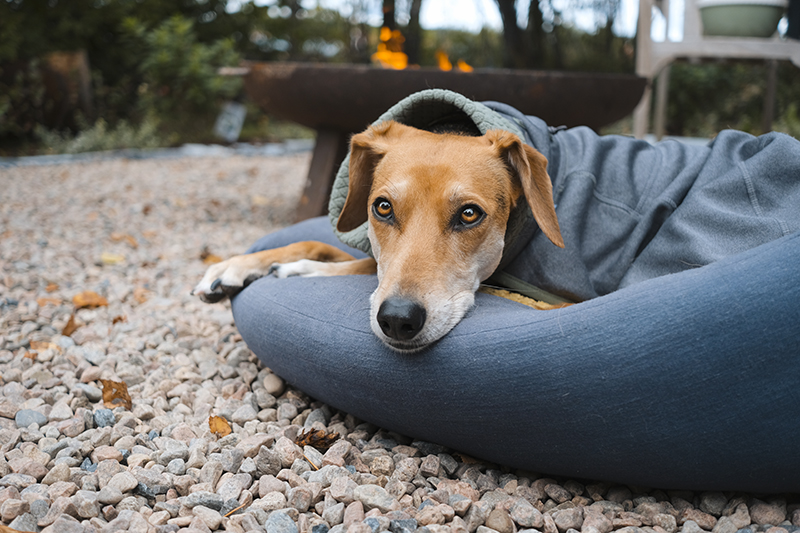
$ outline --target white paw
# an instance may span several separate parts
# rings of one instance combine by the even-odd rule
[[[247,256],[236,256],[225,261],[211,265],[207,270],[200,282],[193,289],[192,294],[198,296],[204,301],[210,303],[215,303],[227,297],[234,295],[243,289],[246,284],[265,275],[257,270],[253,270],[251,262],[247,260]]]
[[[293,262],[273,265],[271,270],[274,275],[279,278],[284,278],[297,276],[304,277],[311,277],[324,275],[323,273],[324,265],[327,265],[328,263],[305,259]]]

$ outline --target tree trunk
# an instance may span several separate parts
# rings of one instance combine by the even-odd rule
[[[545,63],[545,39],[543,27],[543,15],[539,4],[539,0],[531,0],[529,6],[527,31],[529,38],[529,48],[527,56],[526,66],[533,68],[543,68]]]
[[[498,6],[503,24],[503,37],[505,45],[505,62],[507,67],[512,68],[526,68],[526,47],[523,32],[517,23],[517,13],[515,5],[515,0],[495,0]]]
[[[421,29],[419,20],[422,0],[411,0],[410,18],[405,33],[406,38],[404,51],[408,55],[408,64],[419,64],[420,60],[421,36]]]
[[[396,27],[395,10],[395,0],[383,0],[383,27],[387,27],[391,30],[395,30],[397,26]]]

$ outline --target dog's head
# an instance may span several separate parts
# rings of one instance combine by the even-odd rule
[[[481,282],[490,276],[499,264],[504,246],[504,237],[510,212],[520,197],[524,197],[542,231],[557,246],[564,247],[554,208],[551,181],[547,174],[545,157],[509,132],[497,130],[478,137],[431,133],[390,121],[370,128],[352,138],[349,168],[349,191],[336,228],[345,233],[369,220],[369,238],[378,267],[379,286],[371,297],[371,326],[376,335],[390,347],[403,351],[417,350],[441,338],[457,324],[474,302],[474,294]]]

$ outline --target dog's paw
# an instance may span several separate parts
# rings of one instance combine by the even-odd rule
[[[216,303],[227,297],[232,297],[253,281],[264,275],[249,268],[247,256],[236,256],[225,261],[211,265],[207,270],[202,279],[195,287],[191,293],[207,303]]]
[[[269,272],[279,278],[296,277],[311,277],[325,275],[324,270],[329,263],[305,259],[303,259],[293,262],[278,264],[274,264]]]

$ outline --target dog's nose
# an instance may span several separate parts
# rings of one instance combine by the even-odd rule
[[[380,306],[377,316],[378,323],[381,329],[386,336],[395,340],[406,341],[413,339],[420,331],[423,327],[426,319],[426,311],[424,307],[413,301],[395,296],[384,301]]]

